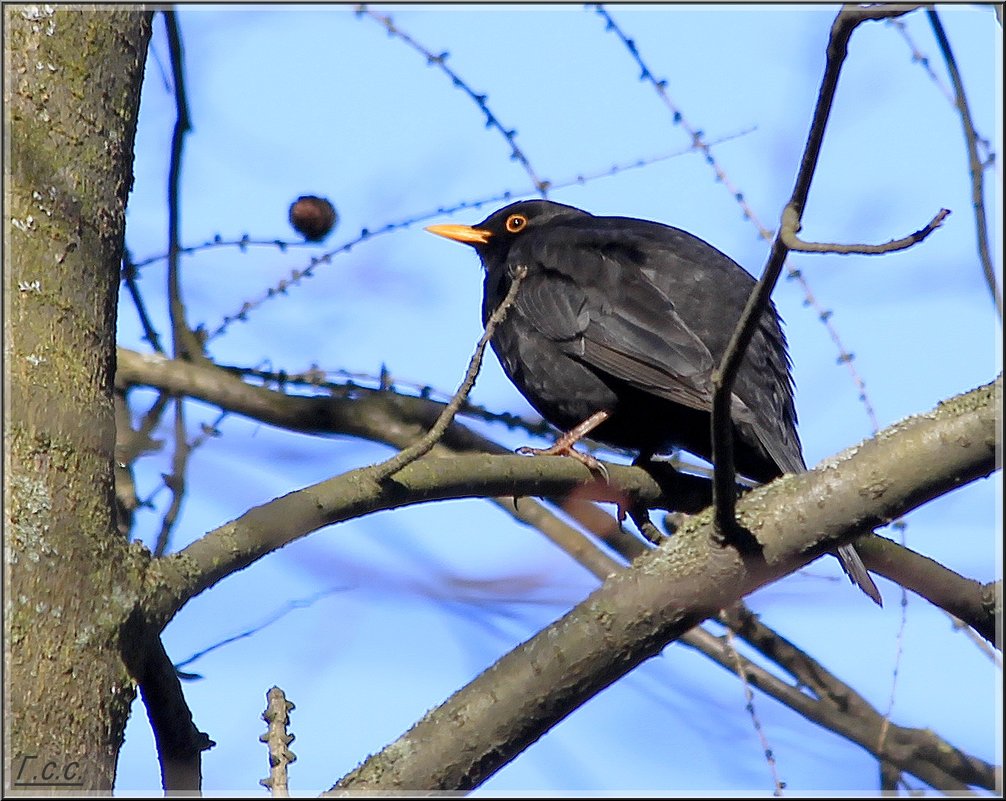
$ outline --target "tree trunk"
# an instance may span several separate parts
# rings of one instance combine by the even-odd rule
[[[10,151],[4,277],[5,415],[5,591],[7,708],[5,726],[6,792],[110,791],[134,689],[121,657],[120,630],[134,604],[131,588],[138,587],[132,551],[115,528],[113,469],[114,421],[112,395],[115,366],[116,309],[126,201],[132,180],[133,144],[151,14],[123,7],[107,9],[41,5],[5,6],[5,93]]]

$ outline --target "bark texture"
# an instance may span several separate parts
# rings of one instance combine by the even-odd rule
[[[126,200],[131,183],[133,143],[151,15],[124,7],[110,8],[24,5],[5,7],[5,98],[9,155],[4,278],[5,414],[5,597],[7,687],[5,717],[6,792],[108,791],[112,786],[117,757],[134,690],[121,657],[120,628],[135,603],[126,587],[136,587],[131,550],[115,530],[112,468],[114,439],[112,392],[115,367],[116,308]]]

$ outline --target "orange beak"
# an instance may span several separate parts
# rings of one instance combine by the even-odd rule
[[[492,235],[490,231],[469,226],[453,224],[429,225],[425,230],[437,235],[456,241],[472,245],[485,244],[489,241]]]

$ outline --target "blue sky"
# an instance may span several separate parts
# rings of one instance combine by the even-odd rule
[[[597,585],[573,560],[487,502],[458,501],[384,513],[320,531],[263,560],[191,602],[165,631],[165,647],[176,662],[289,611],[279,622],[213,651],[186,668],[205,677],[184,687],[198,725],[219,743],[203,760],[206,790],[254,792],[268,770],[260,717],[267,688],[278,683],[294,702],[292,791],[311,794],[327,787],[502,655],[587,595]],[[180,6],[192,131],[185,143],[182,241],[298,239],[285,222],[288,204],[301,194],[326,195],[338,208],[340,223],[325,244],[309,248],[217,247],[185,257],[183,279],[190,320],[211,329],[312,258],[390,223],[504,193],[533,197],[531,180],[476,104],[414,50],[348,6]],[[960,118],[894,25],[874,22],[854,34],[801,233],[808,240],[881,243],[917,230],[943,206],[954,212],[922,245],[888,256],[800,256],[794,260],[850,353],[881,427],[993,379],[1002,366],[1001,333],[977,260]],[[549,196],[592,212],[658,219],[703,237],[757,275],[769,249],[723,182],[719,182],[623,46],[595,11],[576,6],[371,6],[447,62],[509,130],[537,174],[557,184],[677,150],[677,157],[554,191]],[[481,272],[474,252],[423,232],[425,223],[478,221],[503,203],[495,202],[372,237],[317,268],[315,276],[263,305],[209,344],[217,362],[300,371],[312,366],[377,376],[384,364],[395,381],[454,392],[480,333]],[[717,162],[766,227],[774,228],[791,190],[819,85],[834,6],[614,6],[608,7],[689,123],[714,142]],[[699,655],[674,645],[580,709],[477,792],[771,792],[772,782],[737,681]],[[902,618],[898,588],[879,580],[887,605],[881,612],[848,585],[830,558],[751,596],[751,607],[872,701],[902,725],[929,726],[956,745],[989,761],[1000,758],[1000,672],[943,614],[911,596]],[[386,447],[345,439],[291,435],[230,415],[216,438],[194,452],[176,548],[276,495],[389,455]],[[782,281],[774,294],[791,344],[805,457],[811,465],[871,434],[871,422],[830,335],[796,281]],[[162,20],[156,19],[141,106],[133,189],[127,213],[127,245],[137,261],[166,251],[166,162],[174,114]],[[906,519],[908,545],[981,582],[1001,576],[999,476],[936,501]],[[756,707],[781,775],[794,792],[876,790],[878,769],[867,753],[760,696]],[[971,5],[938,7],[964,78],[976,127],[1001,154],[1001,36],[991,11]],[[137,704],[120,761],[119,792],[154,791],[160,784],[148,723]],[[533,413],[489,358],[471,398],[493,410]],[[1001,285],[1002,175],[1000,163],[986,173],[988,210]],[[167,334],[163,261],[142,271],[141,286],[161,333]],[[907,32],[946,84],[946,74],[925,15],[903,17]],[[164,429],[165,451],[137,465],[141,494],[153,492],[167,468],[171,437]],[[124,296],[120,304],[120,344],[143,350],[134,311]],[[513,448],[528,442],[527,434],[467,421]],[[151,510],[139,515],[137,532],[151,543],[161,517]],[[216,409],[192,404],[191,425],[216,419]]]

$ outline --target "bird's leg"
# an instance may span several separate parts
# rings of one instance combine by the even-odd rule
[[[517,449],[517,453],[528,455],[559,455],[572,457],[583,464],[591,471],[600,473],[607,482],[608,476],[607,470],[601,462],[592,456],[577,451],[573,446],[583,437],[610,417],[610,413],[602,410],[595,413],[558,438],[552,447],[544,449],[534,448],[526,446]]]
[[[668,538],[650,520],[649,511],[646,507],[639,504],[631,503],[624,505],[619,501],[617,512],[619,523],[623,522],[627,516],[631,517],[637,529],[642,536],[653,545],[658,545]],[[664,463],[656,463],[652,461],[653,451],[642,450],[632,462],[633,466],[642,466],[652,475],[656,478],[655,473],[665,466]],[[668,465],[665,465],[675,476],[678,472]]]
[[[650,519],[648,510],[644,507],[639,505],[630,505],[627,510],[628,514],[631,518],[642,536],[653,545],[659,545],[668,538],[654,525]],[[619,514],[624,516],[625,512],[619,505]]]

